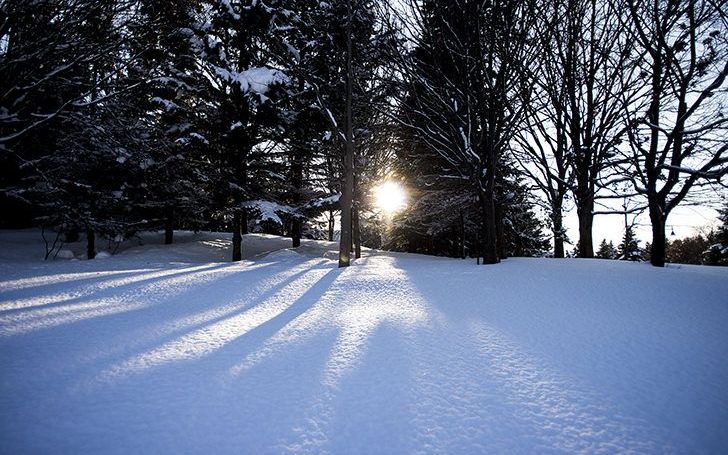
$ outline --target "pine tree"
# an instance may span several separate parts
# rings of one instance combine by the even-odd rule
[[[198,228],[203,225],[204,208],[210,205],[209,191],[205,183],[207,172],[204,157],[209,149],[200,132],[205,111],[205,91],[209,82],[199,70],[197,58],[193,52],[198,39],[194,31],[201,9],[201,1],[173,0],[167,2],[144,1],[140,9],[144,20],[141,25],[146,31],[136,45],[140,53],[140,60],[133,68],[140,79],[146,81],[138,102],[148,120],[149,147],[145,151],[145,177],[144,199],[139,202],[149,228],[164,228],[166,244],[172,243],[175,227]]]
[[[2,181],[4,190],[33,207],[37,223],[61,223],[51,227],[64,229],[68,227],[62,220],[69,218],[62,208],[75,202],[62,200],[66,197],[76,201],[78,189],[94,183],[88,180],[74,182],[74,170],[70,168],[76,160],[84,165],[95,166],[82,158],[89,145],[101,141],[109,145],[115,140],[104,131],[104,122],[118,123],[131,106],[127,100],[118,117],[111,118],[112,106],[121,94],[129,94],[137,84],[128,77],[128,68],[137,55],[130,47],[131,36],[138,17],[129,3],[107,0],[92,2],[60,2],[48,0],[4,2],[0,8],[3,24],[0,30],[0,88],[0,148],[3,152]],[[74,139],[80,142],[78,154],[72,153]],[[87,177],[96,174],[77,170]],[[70,230],[77,223],[71,217]]]
[[[279,103],[284,87],[290,80],[287,74],[275,67],[274,55],[267,50],[278,47],[280,21],[285,19],[286,11],[278,7],[277,2],[254,2],[250,5],[208,0],[203,7],[209,13],[209,21],[197,25],[195,32],[197,38],[194,51],[199,59],[203,76],[210,82],[204,95],[206,104],[205,123],[201,129],[190,134],[192,140],[202,143],[209,152],[205,158],[210,165],[209,178],[213,211],[222,216],[224,223],[233,233],[232,261],[242,259],[242,233],[247,232],[247,216],[249,212],[260,213],[261,202],[271,202],[267,188],[282,180],[280,166],[274,156],[273,130],[281,124]]]
[[[617,259],[621,260],[640,261],[642,260],[642,252],[639,246],[639,242],[635,237],[632,226],[628,226],[626,230],[617,252]]]
[[[34,134],[21,137],[12,145],[15,152],[30,170],[23,192],[36,207],[36,222],[44,226],[72,233],[80,231],[86,233],[88,258],[93,259],[96,253],[96,238],[99,233],[112,241],[119,241],[139,228],[134,196],[141,185],[138,152],[146,149],[143,118],[134,102],[136,83],[125,65],[119,67],[132,52],[129,30],[133,29],[138,17],[115,1],[73,4],[74,11],[85,20],[60,16],[57,27],[72,35],[72,51],[77,47],[95,56],[92,60],[81,59],[63,70],[64,75],[56,83],[44,88],[57,90],[54,96],[67,101],[59,101],[61,108],[70,102],[75,108],[47,116],[49,122],[35,126]],[[47,141],[42,148],[36,148],[32,161],[24,151],[37,137],[44,137]],[[128,98],[117,96],[121,93],[128,94]]]
[[[603,259],[616,259],[618,255],[617,250],[611,240],[607,243],[607,239],[603,239],[597,251],[595,257]]]
[[[715,265],[728,266],[728,203],[719,212],[719,216],[718,218],[721,223],[715,234],[715,243],[710,246],[703,254],[703,262],[707,265]]]
[[[479,200],[479,216],[482,223],[480,236],[484,263],[495,264],[506,249],[497,240],[503,238],[503,208],[495,193],[508,145],[523,120],[523,110],[519,106],[530,87],[528,67],[534,57],[530,45],[536,16],[533,2],[527,1],[516,4],[498,3],[487,4],[468,0],[457,4],[431,1],[410,3],[418,20],[410,25],[419,32],[410,53],[400,56],[400,70],[406,77],[406,85],[402,88],[401,113],[395,119],[416,139],[414,152],[425,150],[426,156],[439,155],[435,170],[437,176],[465,181]]]

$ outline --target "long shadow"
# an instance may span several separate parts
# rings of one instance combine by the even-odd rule
[[[212,307],[205,308],[209,311],[213,311],[217,308],[224,308],[233,305],[233,307],[201,322],[187,324],[180,328],[167,331],[164,336],[158,336],[152,341],[145,342],[142,346],[135,348],[135,354],[129,355],[127,351],[124,355],[126,360],[117,363],[110,368],[134,360],[166,345],[222,321],[233,318],[253,309],[256,305],[264,302],[304,275],[314,270],[325,269],[330,267],[324,260],[312,266],[304,268],[272,286],[261,291],[252,290],[242,296],[238,296],[223,303],[216,304]],[[176,321],[192,318],[196,315],[205,313],[193,311],[177,317]],[[129,313],[141,313],[150,308],[141,308],[124,313],[124,318],[129,317]],[[240,283],[233,282],[229,284],[237,290]],[[225,277],[226,282],[239,277],[232,276]],[[203,293],[206,290],[197,289],[194,294]],[[149,332],[148,327],[139,330],[145,332]],[[188,294],[182,300],[190,300]],[[174,300],[181,299],[179,295],[174,297]],[[149,321],[148,317],[143,318],[145,323]],[[104,367],[97,364],[97,368],[103,369]],[[220,293],[218,288],[215,293]],[[168,315],[162,315],[162,319]]]
[[[24,297],[13,295],[17,294],[35,293],[39,291],[46,293],[53,292],[55,287],[61,288],[58,290],[66,290],[66,288],[76,288],[83,285],[86,281],[97,281],[100,279],[113,279],[122,276],[147,273],[158,272],[162,270],[161,268],[140,268],[142,269],[130,270],[109,271],[101,270],[97,272],[81,271],[75,273],[71,272],[56,274],[57,275],[79,275],[83,274],[84,276],[45,282],[8,289],[2,287],[3,285],[10,286],[15,282],[24,281],[28,278],[20,279],[12,279],[0,283],[0,298],[3,300],[11,300]],[[55,275],[42,275],[43,274],[32,277],[37,278],[45,277],[49,278]]]
[[[109,284],[107,279],[97,283],[97,287],[83,288],[70,292],[73,294],[78,294],[73,297],[51,302],[27,305],[19,308],[0,309],[0,315],[17,314],[27,313],[32,317],[33,312],[40,312],[41,316],[47,310],[62,305],[71,305],[86,300],[94,300],[97,295],[104,293],[111,293],[115,295],[124,294],[124,290],[128,288],[143,287],[148,283],[162,283],[167,280],[171,280],[179,277],[196,273],[200,273],[213,272],[229,264],[223,264],[204,268],[198,267],[189,267],[167,273],[159,271],[140,273],[137,278],[131,277],[125,278],[133,281],[117,285]],[[50,299],[54,296],[51,294],[42,296],[38,295],[34,296],[25,297],[25,299]],[[126,280],[123,278],[114,278],[111,280]],[[151,276],[143,277],[146,273]]]
[[[88,302],[96,305],[92,308],[73,308],[74,303],[68,306],[71,308],[55,307],[56,314],[43,314],[47,310],[36,308],[28,314],[15,316],[21,320],[16,322],[11,315],[10,321],[2,325],[6,326],[4,337],[21,335],[46,329],[60,329],[65,326],[77,327],[81,323],[92,323],[101,319],[147,311],[155,311],[156,307],[168,301],[176,301],[181,299],[184,293],[174,293],[166,298],[154,299],[161,294],[160,286],[170,288],[170,281],[179,280],[181,276],[202,273],[208,274],[215,273],[214,269],[239,267],[239,264],[222,263],[213,267],[201,270],[194,270],[183,273],[173,274],[168,280],[166,275],[160,279],[152,278],[148,281],[155,282],[139,287],[137,282],[105,290],[110,293],[106,298],[114,301],[105,304],[101,299],[92,300]],[[254,271],[275,264],[271,263],[247,269],[231,270],[230,275]],[[141,300],[136,299],[136,292],[142,292],[146,289],[151,289],[151,297]],[[210,286],[223,277],[214,277],[204,282],[204,286]],[[133,303],[129,305],[114,305],[124,298],[129,298]],[[132,288],[125,292],[116,292],[120,288]],[[196,283],[189,286],[193,288],[199,287],[203,283]],[[21,324],[29,324],[31,327],[23,328]],[[84,305],[84,302],[78,302],[74,305]]]
[[[266,321],[246,333],[235,341],[218,350],[218,354],[224,354],[226,350],[233,350],[237,354],[247,357],[262,348],[267,340],[272,338],[290,323],[310,310],[329,289],[338,278],[342,269],[332,268],[330,270],[281,313]]]
[[[8,318],[12,319],[31,320],[57,317],[63,315],[71,315],[77,313],[89,312],[89,308],[84,308],[80,305],[96,302],[101,306],[107,306],[101,303],[104,299],[117,299],[128,296],[133,293],[158,286],[166,286],[166,283],[174,281],[188,275],[213,273],[224,266],[220,265],[204,268],[187,269],[169,273],[136,279],[132,278],[133,281],[113,286],[107,286],[103,284],[96,289],[90,290],[70,298],[19,308],[11,308],[0,311],[0,320]]]
[[[66,291],[83,287],[84,282],[98,281],[112,279],[119,279],[119,276],[159,273],[166,270],[195,268],[206,264],[204,263],[186,262],[173,262],[157,263],[151,266],[134,270],[116,270],[112,267],[93,269],[96,264],[83,264],[87,267],[71,272],[55,273],[50,275],[41,273],[29,276],[0,281],[0,301],[22,299],[28,294],[37,295],[40,291],[46,294],[56,293],[55,287],[60,291]],[[273,257],[270,252],[264,252],[245,259],[243,263],[266,264],[272,265],[282,262],[280,258]],[[69,276],[69,278],[35,284],[25,285],[12,289],[4,289],[3,285],[7,286],[34,279],[50,278],[56,276]],[[213,267],[223,267],[241,264],[236,263],[211,261],[207,264],[218,264]],[[124,269],[130,265],[125,262],[118,264],[108,264]],[[73,277],[73,275],[85,275],[80,277]]]
[[[170,331],[167,336],[158,338],[155,343],[163,344],[190,333],[229,318],[234,317],[252,308],[249,303],[255,301],[263,302],[305,274],[313,270],[325,268],[321,263],[312,267],[306,268],[293,274],[282,281],[264,290],[257,292],[254,290],[250,291],[246,294],[229,299],[224,303],[215,305],[211,310],[215,308],[223,308],[237,302],[241,302],[233,308],[218,315],[208,319],[203,322],[190,324],[182,328]],[[201,313],[193,311],[179,315],[175,320],[185,319]],[[229,276],[222,279],[225,280],[239,279],[239,276]],[[194,294],[203,293],[207,290],[196,289]],[[140,308],[131,312],[141,312],[150,308]],[[239,283],[230,283],[234,286],[239,286]],[[178,300],[180,296],[174,296],[174,300]],[[189,300],[189,296],[185,296],[183,300]],[[214,284],[219,286],[219,281]],[[145,322],[149,319],[145,318]]]

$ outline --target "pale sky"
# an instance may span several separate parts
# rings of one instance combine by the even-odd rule
[[[699,233],[699,228],[710,227],[718,227],[718,213],[715,209],[704,206],[678,206],[668,217],[666,232],[668,239],[675,239],[687,237]],[[614,242],[615,246],[620,243],[624,232],[624,215],[596,215],[593,228],[594,250],[598,249],[600,242],[605,238]],[[646,242],[651,241],[651,228],[648,214],[646,212],[636,218],[635,232],[640,242],[640,246],[644,247]],[[575,209],[566,214],[565,223],[569,238],[575,243],[578,239],[578,220]],[[567,245],[566,249],[570,251],[574,247]],[[675,233],[674,237],[670,235],[673,228]],[[633,216],[629,216],[627,220],[632,221]]]

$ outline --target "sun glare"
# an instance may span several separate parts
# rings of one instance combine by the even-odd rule
[[[406,198],[407,200],[405,189],[399,183],[391,181],[387,181],[374,188],[375,202],[377,207],[388,214],[392,214],[402,209],[406,206]]]

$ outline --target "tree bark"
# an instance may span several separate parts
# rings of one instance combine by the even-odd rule
[[[361,258],[361,242],[360,221],[359,212],[357,208],[352,208],[352,216],[353,238],[355,258]]]
[[[460,243],[459,244],[459,255],[462,259],[466,259],[465,248],[465,230],[464,215],[462,210],[460,210],[459,215],[459,221],[460,225],[459,236]]]
[[[292,238],[292,247],[296,248],[300,246],[301,242],[302,230],[302,223],[300,219],[295,218],[292,222],[291,234]]]
[[[248,216],[247,209],[241,209],[241,228],[240,230],[242,235],[248,234],[249,233],[248,226]]]
[[[95,244],[95,233],[93,229],[88,228],[86,231],[87,241],[87,259],[91,260],[96,257]]]
[[[649,208],[649,212],[652,229],[652,241],[651,246],[650,261],[653,266],[660,267],[664,267],[665,263],[666,249],[666,236],[665,232],[666,218],[664,212],[657,203],[650,203]]]
[[[495,204],[495,214],[497,242],[497,247],[498,255],[499,259],[506,259],[507,255],[505,247],[505,238],[504,223],[502,213],[503,212],[501,204]]]
[[[241,222],[242,216],[239,210],[236,210],[233,217],[233,229],[232,242],[233,246],[232,255],[232,262],[240,261],[242,258],[242,243],[241,226]]]
[[[300,158],[301,151],[297,149],[294,151],[297,155],[293,157],[291,165],[292,169],[292,183],[293,189],[292,200],[297,207],[301,200],[301,195],[303,184],[303,164]],[[300,246],[302,234],[302,220],[299,218],[293,218],[291,227],[292,245],[293,248]],[[304,90],[302,86],[300,90]]]
[[[348,267],[350,264],[350,258],[352,246],[352,214],[353,192],[353,161],[354,157],[352,105],[353,89],[352,48],[352,21],[351,0],[347,0],[347,22],[346,26],[347,42],[346,112],[346,137],[344,161],[344,179],[341,200],[341,229],[338,267]]]
[[[174,224],[174,210],[172,207],[168,207],[165,211],[165,242],[164,240],[165,245],[173,244]]]
[[[76,242],[78,241],[80,237],[79,232],[77,229],[73,228],[66,231],[65,230],[64,237],[64,241],[67,243],[71,243]]]
[[[480,191],[481,206],[483,214],[482,235],[483,240],[482,249],[483,264],[494,264],[498,263],[496,224],[495,208],[493,198],[493,192],[486,189],[485,192]]]
[[[329,211],[328,226],[328,238],[329,242],[334,240],[334,235],[335,221],[333,209]]]
[[[593,221],[593,203],[582,202],[577,208],[577,213],[579,221],[579,257],[584,258],[594,258],[592,233]]]
[[[553,207],[552,219],[554,239],[554,258],[564,258],[565,254],[564,248],[563,227],[563,216],[560,205]]]

